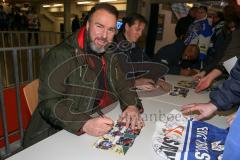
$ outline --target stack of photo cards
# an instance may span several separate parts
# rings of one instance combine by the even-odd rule
[[[122,122],[115,122],[114,127],[106,134],[98,139],[94,146],[96,148],[104,150],[108,150],[116,153],[120,155],[125,155],[128,150],[133,144],[135,139],[139,134],[141,130],[139,129],[135,129],[127,128],[125,127],[126,123]]]
[[[194,80],[196,81],[192,80],[193,81],[182,80],[178,82],[177,85],[178,86],[191,89],[196,89],[197,85],[198,85],[199,81]],[[215,89],[215,87],[211,87],[211,88],[204,89],[205,92],[208,92]],[[203,92],[202,90],[201,92]]]
[[[170,91],[169,95],[174,96],[180,96],[185,98],[187,95],[189,91],[189,89],[181,87],[174,86],[172,90]]]
[[[192,89],[195,89],[198,83],[198,81],[192,81],[182,80],[177,83],[178,86]]]

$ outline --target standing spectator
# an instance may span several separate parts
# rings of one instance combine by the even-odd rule
[[[209,73],[204,77],[200,79],[200,81],[196,88],[196,92],[199,92],[207,88],[212,84],[215,79],[225,73],[226,73],[225,69],[223,65],[223,62],[235,56],[239,57],[239,43],[240,29],[238,28],[232,32],[232,38],[230,42],[227,46],[219,63],[219,65],[215,66],[215,68]]]
[[[209,44],[210,44],[210,39],[212,35],[212,28],[208,21],[207,16],[207,11],[208,11],[207,7],[203,6],[199,6],[197,14],[196,19],[190,26],[187,33],[187,37],[185,41],[186,46],[187,45],[192,44],[198,46],[200,51],[199,57],[200,63],[198,64],[196,64],[196,68],[201,70],[204,59],[205,60]]]
[[[18,31],[20,31],[22,27],[21,28],[21,23],[22,13],[20,12],[20,8],[17,7],[15,11],[14,18],[14,29]]]
[[[235,3],[231,4],[230,2],[231,10],[234,11],[230,16],[228,13],[228,20],[226,21],[229,21],[229,18],[232,19],[232,23],[230,20],[230,23],[227,23],[227,27],[228,29],[231,33],[231,38],[229,43],[223,51],[223,55],[218,64],[213,69],[213,70],[204,77],[197,75],[200,79],[201,78],[199,83],[196,88],[196,92],[199,92],[209,87],[215,79],[226,72],[224,66],[222,65],[224,61],[225,61],[235,56],[239,57],[240,53],[239,51],[240,47],[240,42],[239,44],[240,36],[240,7]],[[222,45],[223,46],[227,44]]]
[[[230,24],[234,22],[231,20],[224,21],[224,14],[220,12],[217,12],[215,16],[213,18],[213,34],[211,38],[211,41],[210,46],[207,52],[207,56],[205,61],[204,66],[201,72],[195,75],[194,76],[193,78],[197,80],[202,78],[213,69],[217,66],[223,56],[224,52],[225,51],[227,46],[230,42],[231,40],[231,36],[232,32],[229,27]]]
[[[175,32],[176,37],[179,37],[183,35],[186,36],[187,31],[190,25],[194,22],[198,8],[196,7],[192,7],[189,11],[187,16],[185,17],[180,18],[177,23],[176,25]]]
[[[212,25],[214,32],[211,38],[211,39],[215,39],[217,35],[221,32],[224,25],[224,13],[220,12],[218,12],[213,16],[212,21]]]
[[[39,44],[38,33],[36,32],[39,32],[40,28],[40,21],[38,16],[35,11],[35,10],[32,9],[29,13],[28,16],[28,30],[33,33],[29,33],[28,36],[28,43],[30,44],[32,36],[32,34],[34,34],[35,44]]]
[[[20,30],[27,30],[28,26],[28,19],[25,12],[24,11],[21,15],[21,19],[20,23],[21,27]]]
[[[78,15],[75,15],[75,17],[72,22],[72,32],[73,32],[77,31],[80,27],[80,21]]]
[[[80,19],[80,27],[84,26],[86,23],[86,15],[83,13],[82,12],[82,17]]]
[[[15,15],[14,17],[15,13],[15,9],[12,5],[11,10],[7,15],[7,24],[8,30],[12,31],[13,30],[14,30],[15,25],[14,21],[15,17],[14,19]]]
[[[7,14],[4,12],[3,7],[4,6],[0,5],[0,31],[3,31],[7,30],[7,23],[6,25],[7,18]]]

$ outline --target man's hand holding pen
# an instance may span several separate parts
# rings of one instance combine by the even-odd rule
[[[104,115],[100,109],[98,112],[99,116],[100,115],[99,117],[88,120],[84,125],[82,129],[83,129],[84,132],[90,135],[95,136],[101,136],[109,132],[112,128],[114,124],[113,120],[110,118]]]

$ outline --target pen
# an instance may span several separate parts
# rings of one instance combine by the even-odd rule
[[[102,118],[106,118],[104,116],[104,113],[100,110],[102,109],[98,109],[97,112]],[[114,126],[114,122],[113,124],[106,124],[109,125],[112,127]]]

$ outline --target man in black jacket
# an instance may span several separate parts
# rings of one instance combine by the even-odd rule
[[[135,13],[130,16],[125,18],[124,23],[121,28],[119,32],[115,37],[115,41],[118,45],[118,47],[126,57],[124,57],[128,59],[121,60],[123,64],[122,66],[124,71],[128,74],[127,78],[134,78],[135,82],[135,87],[139,89],[149,91],[155,89],[158,85],[158,78],[168,71],[166,70],[169,70],[165,66],[158,64],[158,67],[154,67],[154,65],[150,58],[144,53],[142,48],[139,47],[136,43],[142,35],[143,32],[147,23],[146,19],[141,15]],[[151,62],[147,65],[150,67],[144,67],[144,65],[147,66],[146,62]],[[146,70],[149,70],[147,74],[146,75]],[[128,67],[131,66],[130,68]]]
[[[156,62],[160,62],[165,64],[169,67],[169,71],[168,74],[177,74],[177,75],[181,73],[181,66],[182,54],[185,48],[185,45],[183,40],[179,38],[177,38],[175,42],[167,45],[163,47],[158,50],[154,57],[154,59]]]
[[[175,29],[175,33],[176,37],[181,37],[179,36],[185,35],[186,37],[186,34],[190,25],[192,24],[195,19],[197,11],[198,11],[198,8],[196,7],[192,7],[189,11],[188,15],[185,17],[180,18],[177,23]]]
[[[75,15],[74,19],[72,21],[72,32],[73,32],[77,31],[80,27],[80,21],[78,17],[78,15]]]

